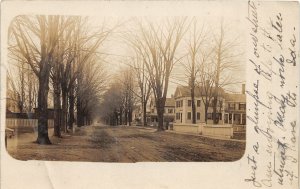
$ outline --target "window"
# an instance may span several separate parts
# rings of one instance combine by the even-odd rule
[[[176,113],[176,119],[179,120],[180,120],[180,113]]]
[[[188,100],[188,107],[191,107],[192,101],[190,100]]]
[[[188,120],[191,120],[191,112],[188,112],[187,117]]]
[[[197,120],[200,120],[200,112],[197,112]]]
[[[201,101],[199,100],[197,100],[197,107],[200,107]]]
[[[173,113],[173,109],[168,109],[168,113],[171,114]]]
[[[183,100],[179,100],[181,101],[176,101],[176,107],[182,107],[183,103]]]
[[[212,113],[207,113],[207,119],[210,120],[212,119]]]
[[[235,108],[235,104],[233,103],[228,103],[228,109],[230,110],[234,110]]]
[[[242,103],[240,103],[239,106],[239,110],[246,110],[246,104]]]
[[[222,114],[220,113],[216,113],[216,119],[222,120]],[[214,117],[214,113],[212,113],[212,119]]]

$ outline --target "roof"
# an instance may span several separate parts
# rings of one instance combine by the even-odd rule
[[[190,97],[191,95],[191,90],[189,86],[177,86],[175,93],[175,98],[182,97]],[[204,95],[204,87],[198,87],[200,86],[196,87],[195,88],[195,97],[200,97]],[[221,88],[219,88],[219,91],[222,95],[225,94],[224,90]]]
[[[166,98],[165,107],[175,107],[175,99],[173,98]],[[154,102],[154,98],[152,98],[150,104],[151,107],[153,103],[154,108],[155,106],[156,108],[156,104]]]
[[[173,98],[166,98],[165,106],[175,106],[175,99]]]
[[[225,101],[230,102],[230,101],[237,102],[246,102],[246,95],[244,94],[235,94],[225,93]]]

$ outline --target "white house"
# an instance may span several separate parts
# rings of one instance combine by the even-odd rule
[[[237,124],[246,125],[246,104],[245,87],[243,84],[243,89],[241,94],[234,94],[226,93],[221,87],[218,91],[219,95],[217,107],[217,115],[220,124]],[[175,123],[182,124],[192,124],[192,107],[191,94],[191,90],[189,86],[177,86],[174,97],[175,99]],[[203,95],[202,91],[205,91],[201,88],[196,86],[195,91],[195,95],[196,117],[196,123],[205,123],[205,107],[202,99]],[[213,112],[212,103],[210,103],[208,108],[207,115],[207,123],[212,123],[213,116]]]
[[[171,98],[166,98],[165,106],[164,111],[164,122],[173,122],[175,117],[175,100],[173,96],[173,94]],[[147,115],[147,122],[151,124],[151,123],[153,124],[157,123],[158,119],[157,118],[157,111],[155,102],[154,98],[151,98],[150,103],[150,111]]]

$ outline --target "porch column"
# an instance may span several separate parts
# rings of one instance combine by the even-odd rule
[[[229,112],[227,115],[227,123],[230,124],[229,116]]]
[[[243,115],[241,112],[240,117],[240,125],[242,125],[242,121]]]

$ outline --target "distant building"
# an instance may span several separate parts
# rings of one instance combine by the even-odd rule
[[[164,122],[174,122],[175,116],[175,100],[173,96],[173,94],[171,98],[166,98],[165,106],[164,111]],[[147,112],[147,118],[148,124],[156,124],[158,121],[157,115],[157,111],[155,101],[153,97],[150,101],[150,112]]]
[[[228,124],[245,125],[246,125],[246,100],[245,89],[245,85],[243,85],[243,87],[242,94],[225,94],[225,98],[224,117],[224,123]]]
[[[245,86],[243,84],[243,89],[241,94],[234,94],[226,93],[221,87],[218,91],[219,95],[217,105],[218,112],[216,116],[219,118],[219,123],[224,124],[235,124],[246,125],[246,102],[245,89],[244,91]],[[174,97],[175,101],[175,122],[181,124],[192,124],[192,109],[191,90],[189,86],[177,86]],[[195,87],[195,95],[196,117],[196,123],[205,123],[205,106],[203,102],[202,97],[205,95],[202,93],[203,89],[199,87]],[[207,113],[207,122],[212,124],[213,120],[213,109],[212,102],[210,102]]]
[[[191,90],[189,86],[179,86],[176,88],[175,95],[175,119],[176,117],[175,122],[178,123],[187,124],[191,124],[192,122],[192,107]],[[195,89],[195,95],[196,117],[196,123],[204,123],[205,121],[205,107],[202,98],[203,94],[200,93],[205,90],[201,89],[203,88],[197,87]],[[212,106],[210,103],[208,110],[208,122],[212,121]],[[224,90],[220,88],[219,93],[221,94],[219,99],[218,106],[219,108],[219,104],[221,100],[223,103]],[[218,116],[221,121],[222,119],[222,114],[218,112],[217,116]]]

